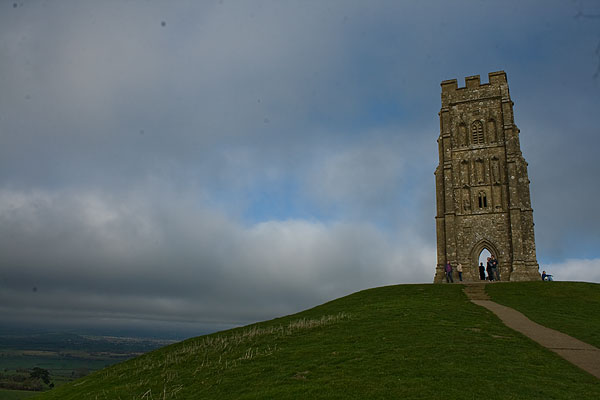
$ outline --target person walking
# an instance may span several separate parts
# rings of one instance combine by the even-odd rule
[[[453,283],[452,271],[452,267],[449,261],[448,261],[445,267],[446,279],[447,283]]]
[[[486,280],[485,268],[483,264],[483,262],[481,262],[479,266],[479,270],[480,280]]]
[[[463,271],[461,262],[460,264],[459,262],[456,268],[457,271],[459,276],[459,281],[463,282],[462,281],[462,273]]]

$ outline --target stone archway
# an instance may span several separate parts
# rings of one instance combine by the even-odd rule
[[[479,272],[478,268],[479,262],[479,257],[481,253],[485,250],[487,250],[498,259],[500,254],[497,248],[493,243],[486,239],[483,239],[474,245],[471,251],[470,259],[471,261],[471,266],[470,266],[473,275],[478,281],[479,277]],[[483,266],[486,266],[485,262]]]

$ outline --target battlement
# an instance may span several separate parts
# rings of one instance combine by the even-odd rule
[[[503,84],[507,84],[507,79],[505,71],[498,71],[496,72],[492,72],[488,74],[489,82],[481,84],[479,75],[470,76],[465,78],[465,87],[458,87],[457,79],[446,80],[442,81],[441,85],[442,89],[442,94],[446,93],[450,93],[467,89],[471,89],[488,86],[499,86]]]

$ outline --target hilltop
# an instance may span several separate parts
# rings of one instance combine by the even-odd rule
[[[300,313],[244,327],[190,339],[113,366],[41,395],[36,399],[176,399],[337,398],[341,399],[406,398],[439,398],[452,399],[475,398],[497,399],[516,398],[540,399],[563,398],[600,399],[600,387],[598,380],[504,325],[490,312],[469,302],[460,285],[397,285],[361,291]],[[589,308],[600,306],[600,284],[529,282],[487,285],[493,299],[521,310],[534,320],[541,315],[552,315],[546,323],[567,326],[573,336],[592,342],[600,325],[600,316]],[[575,307],[565,314],[570,301],[577,305],[586,302],[590,307]],[[564,303],[553,315],[553,303]],[[586,319],[588,328],[581,328],[581,319]]]

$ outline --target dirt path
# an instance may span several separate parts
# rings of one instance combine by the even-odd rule
[[[538,343],[556,353],[568,361],[591,374],[600,379],[600,349],[558,331],[543,326],[532,321],[521,313],[513,309],[491,301],[485,292],[485,283],[468,283],[464,285],[464,291],[472,302],[480,306],[487,308],[499,317],[505,325],[527,336]]]

